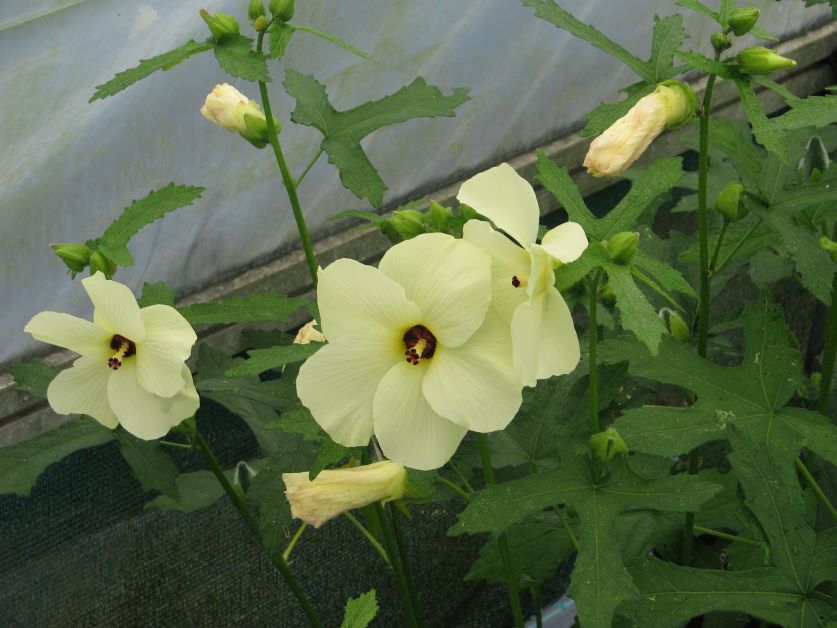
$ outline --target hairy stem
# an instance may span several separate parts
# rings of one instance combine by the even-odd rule
[[[505,532],[496,537],[506,579],[506,584],[512,612],[516,628],[523,628],[524,625],[520,597],[510,552]],[[484,477],[486,485],[494,485],[496,481],[490,455],[486,434],[476,433],[478,442]]]
[[[316,288],[317,282],[317,272],[318,266],[310,237],[298,197],[297,192],[297,184],[291,175],[286,162],[278,139],[278,135],[271,108],[266,82],[260,80],[258,84],[267,126],[269,142],[273,150],[291,206],[313,284]],[[263,47],[264,32],[259,32],[256,51],[261,52]]]

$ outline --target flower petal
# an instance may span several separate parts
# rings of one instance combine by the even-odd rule
[[[160,304],[142,308],[140,314],[146,333],[144,339],[136,347],[137,376],[140,384],[149,392],[164,397],[172,397],[182,389],[185,383],[181,375],[183,363],[190,356],[192,346],[198,337],[185,318],[172,307]]]
[[[496,314],[490,313],[482,327],[463,345],[454,349],[443,348],[430,359],[422,385],[423,394],[430,405],[439,415],[471,430],[482,432],[502,430],[511,422],[520,407],[522,400],[520,379],[512,365],[511,339],[508,325]]]
[[[490,257],[483,251],[470,243],[455,239],[447,234],[434,233],[420,235],[391,247],[384,255],[379,265],[380,271],[403,286],[408,299],[417,304],[421,312],[421,319],[416,321],[428,328],[442,345],[453,347],[458,346],[467,340],[481,325],[491,300],[491,272]]]
[[[558,291],[553,286],[520,306],[515,312],[511,325],[514,366],[526,386],[535,386],[536,380],[569,373],[575,368],[580,358],[580,349],[578,339],[569,309]]]
[[[164,436],[170,429],[195,413],[199,406],[199,398],[192,381],[192,377],[187,366],[182,365],[181,377],[186,383],[178,394],[168,398],[161,397],[148,392],[139,384],[135,361],[129,359],[124,362],[121,368],[113,372],[108,382],[107,398],[121,425],[134,436],[146,440],[152,440]]]
[[[563,263],[569,263],[579,258],[589,244],[583,229],[579,224],[572,222],[566,222],[548,231],[542,240],[541,245],[551,256]]]
[[[382,378],[391,367],[404,359],[403,343],[399,337],[396,342],[386,342],[385,338],[379,337],[376,342],[372,339],[343,338],[328,344],[306,360],[300,369],[296,383],[298,396],[317,422],[335,442],[345,446],[359,446],[368,444],[373,432],[372,412],[374,395]]]
[[[108,402],[107,389],[109,378],[113,371],[107,366],[107,356],[97,355],[85,355],[77,359],[71,367],[60,372],[50,383],[47,390],[47,400],[54,411],[60,414],[87,414],[105,426],[112,429],[118,425],[118,420]]]
[[[525,248],[537,238],[540,213],[535,192],[529,183],[519,175],[510,165],[504,163],[476,175],[464,183],[456,197],[459,201],[468,205],[481,214],[493,221],[496,226],[506,232]]]
[[[433,411],[422,394],[422,380],[425,374],[424,367],[411,365],[404,362],[392,367],[381,381],[373,402],[374,430],[384,454],[389,458],[411,468],[423,470],[434,469],[443,465],[452,457],[468,430],[443,418]]]
[[[405,331],[418,322],[420,311],[417,305],[407,300],[403,287],[376,269],[353,260],[343,258],[334,262],[325,269],[320,269],[318,275],[317,297],[321,318],[321,329],[328,340],[333,341],[345,338],[392,336],[401,340]]]
[[[108,349],[112,334],[88,321],[68,314],[46,311],[36,315],[27,324],[23,331],[30,333],[35,339],[68,349],[82,355],[93,354],[99,355]]]
[[[480,220],[470,220],[465,225],[463,231],[463,239],[476,245],[489,254],[492,260],[492,306],[506,322],[510,322],[515,309],[528,298],[526,290],[521,286],[515,287],[512,282],[514,277],[520,279],[530,274],[530,253],[525,249],[515,244],[503,234],[494,230],[487,222]]]
[[[145,329],[139,314],[140,309],[134,296],[128,287],[123,284],[108,279],[98,270],[95,274],[82,280],[83,285],[94,305],[94,323],[112,334],[119,334],[137,343],[141,341],[145,334]]]

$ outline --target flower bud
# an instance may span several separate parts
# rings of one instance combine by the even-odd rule
[[[820,248],[829,253],[830,253],[833,261],[837,262],[837,242],[832,241],[831,239],[824,235],[819,238],[818,243]]]
[[[431,199],[427,215],[427,220],[433,231],[442,232],[447,232],[448,227],[452,214],[451,209]]]
[[[749,211],[746,207],[741,204],[741,194],[743,190],[743,185],[736,183],[729,183],[718,195],[715,202],[715,211],[723,216],[732,223],[742,219],[748,215]]]
[[[728,37],[724,33],[720,32],[714,32],[711,36],[710,40],[712,45],[715,50],[721,52],[730,48],[732,44]]]
[[[73,243],[55,243],[50,246],[55,253],[66,265],[73,273],[77,273],[82,272],[87,265],[92,253],[91,249],[83,244]]]
[[[265,16],[265,10],[263,0],[250,0],[248,8],[248,16],[251,21],[254,22],[259,18]]]
[[[291,20],[294,14],[295,9],[294,4],[294,0],[271,0],[269,6],[272,17],[279,22],[286,22]]]
[[[668,332],[677,340],[681,342],[686,342],[689,338],[691,333],[689,327],[680,314],[668,308],[663,308],[659,311],[658,316]]]
[[[605,464],[619,454],[628,455],[629,451],[627,445],[618,433],[615,428],[610,427],[604,431],[595,434],[590,438],[589,445],[592,452],[596,459]]]
[[[253,21],[253,25],[254,29],[258,32],[262,32],[266,30],[270,22],[266,16],[261,16]]]
[[[400,237],[406,240],[425,232],[424,223],[425,217],[423,213],[419,211],[411,209],[393,210],[393,216],[388,220],[393,228]]]
[[[806,153],[800,160],[798,164],[798,173],[800,182],[818,182],[821,178],[822,174],[827,170],[830,165],[830,158],[827,150],[820,137],[816,136],[812,136],[807,144]]]
[[[737,8],[732,11],[728,19],[728,26],[736,36],[741,36],[749,32],[756,23],[761,11],[757,8],[747,7],[745,8]]]
[[[308,344],[311,342],[325,342],[326,339],[324,335],[314,327],[318,324],[316,319],[313,319],[300,328],[293,342],[295,344]]]
[[[259,148],[267,144],[267,124],[265,116],[260,107],[255,101],[249,99],[232,86],[227,83],[216,85],[207,97],[203,106],[200,111],[205,118],[218,125],[232,132],[237,132]]]
[[[792,67],[797,65],[796,61],[777,54],[765,47],[761,46],[755,46],[743,50],[738,53],[737,58],[740,68],[744,72],[750,74],[767,74],[777,70]]]
[[[200,15],[210,29],[214,40],[219,41],[224,35],[233,34],[237,34],[240,32],[238,23],[233,16],[220,13],[216,13],[214,16],[204,9],[200,9]]]
[[[98,251],[94,251],[89,258],[89,270],[91,277],[98,271],[102,272],[107,279],[111,279],[117,270],[117,264]]]
[[[674,80],[669,80],[659,84],[654,92],[642,98],[631,108],[627,114],[618,120],[592,142],[583,164],[592,176],[617,176],[629,168],[642,154],[650,144],[663,130],[679,127],[686,123],[694,113],[697,103],[695,95],[687,84]]]
[[[406,469],[400,464],[387,460],[376,463],[352,468],[321,471],[314,480],[309,480],[309,472],[293,473],[284,473],[282,476],[286,489],[285,493],[290,504],[292,515],[315,527],[319,527],[327,521],[347,511],[365,506],[378,501],[386,502],[404,497],[407,478]]]
[[[639,247],[639,233],[635,232],[621,232],[612,237],[605,245],[609,256],[614,263],[624,265],[628,265]]]
[[[604,283],[599,285],[598,291],[598,295],[602,302],[606,305],[611,306],[616,303],[616,297],[612,289],[611,283],[608,281]],[[563,289],[562,292],[563,295]]]

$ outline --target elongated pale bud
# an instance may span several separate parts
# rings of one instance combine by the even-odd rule
[[[656,137],[665,130],[679,127],[686,123],[694,114],[697,104],[696,97],[688,85],[680,81],[670,80],[659,84],[654,92],[640,99],[629,111],[626,115],[619,119],[592,142],[583,164],[592,176],[618,176],[630,167],[642,154]]]
[[[55,253],[73,273],[77,273],[82,272],[87,265],[92,253],[91,249],[83,244],[73,243],[56,243],[49,245]]]
[[[213,15],[204,9],[200,9],[200,15],[211,31],[213,38],[217,41],[221,39],[224,35],[233,34],[238,34],[240,31],[238,23],[233,16],[220,13]]]
[[[609,427],[604,431],[593,435],[590,440],[589,445],[592,452],[596,459],[603,463],[608,462],[616,456],[620,454],[627,456],[629,452],[627,445],[615,428]]]
[[[746,7],[742,7],[732,11],[728,20],[728,25],[731,31],[737,36],[741,36],[749,32],[756,23],[760,15],[760,11],[758,8]]]
[[[691,333],[689,327],[680,314],[669,308],[663,308],[659,310],[658,315],[662,323],[668,332],[677,340],[683,342],[688,340]]]
[[[378,501],[385,502],[402,498],[406,489],[407,475],[406,470],[402,465],[388,460],[380,462],[352,468],[321,471],[314,480],[310,480],[308,472],[282,474],[286,489],[285,493],[290,504],[292,515],[315,527],[319,527],[327,521],[343,513]]]
[[[639,246],[639,233],[633,232],[620,232],[605,243],[606,249],[610,258],[615,264],[628,265],[631,261]]]
[[[741,195],[743,191],[743,185],[736,183],[729,183],[719,194],[715,202],[715,211],[722,215],[731,222],[736,222],[742,219],[748,215],[749,211],[746,207],[741,204]]]
[[[788,68],[797,65],[796,61],[777,54],[765,47],[761,46],[755,46],[743,50],[738,53],[737,58],[740,68],[744,72],[748,74],[767,74],[777,70]]]

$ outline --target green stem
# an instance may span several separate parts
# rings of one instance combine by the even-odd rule
[[[707,357],[710,303],[710,273],[708,243],[708,176],[709,154],[709,127],[712,96],[717,75],[711,72],[708,77],[702,107],[699,113],[699,144],[698,201],[700,286],[698,324],[698,353],[701,358]],[[682,554],[682,563],[686,565],[690,564],[693,548],[694,513],[686,513],[683,531]],[[689,454],[689,475],[697,474],[699,463],[697,451],[693,450]],[[720,52],[716,51],[715,58],[716,63],[720,58]]]
[[[591,427],[592,433],[596,434],[600,432],[598,405],[598,384],[597,361],[598,328],[597,319],[597,293],[600,276],[600,270],[594,270],[590,279],[588,288],[589,292],[589,324],[588,333],[590,409]]]
[[[384,541],[384,546],[394,573],[397,587],[408,623],[411,628],[419,628],[420,624],[413,608],[412,599],[400,559],[397,546],[395,542],[390,522],[380,502],[375,502],[374,510]]]
[[[823,491],[806,466],[798,457],[796,460],[796,466],[798,471],[805,479],[809,484],[822,504],[829,512],[836,521],[837,519],[837,510]]]
[[[190,444],[185,444],[173,442],[165,440],[159,440],[158,442],[160,445],[172,448],[183,449],[191,451],[193,450],[193,446]]]
[[[764,544],[759,541],[745,537],[731,534],[697,525],[693,525],[694,532],[698,534],[705,534],[731,541],[735,541],[758,546],[762,546]]]
[[[562,511],[559,506],[555,506],[554,510],[558,516],[562,523],[577,553],[579,550],[579,544],[578,540],[573,532]]]
[[[540,585],[536,584],[529,587],[534,607],[536,624],[536,628],[543,628],[542,611],[542,602]]]
[[[241,517],[256,539],[262,544],[262,537],[259,526],[244,501],[243,494],[232,485],[212,452],[196,428],[190,435],[194,448],[202,456],[238,511]],[[273,564],[279,571],[289,588],[300,604],[308,620],[309,625],[315,628],[322,628],[321,624],[314,609],[290,571],[286,561],[281,554],[268,552],[268,556]]]
[[[723,270],[730,261],[761,223],[761,218],[758,218],[751,228],[738,242],[732,250],[715,269],[714,274],[717,275]]]
[[[837,274],[835,274],[832,287],[831,303],[828,314],[826,335],[822,361],[820,390],[818,410],[821,414],[827,415],[829,408],[829,404],[837,354]]]
[[[418,625],[423,625],[423,621],[421,607],[418,601],[417,592],[414,580],[404,535],[401,523],[401,515],[395,503],[390,501],[387,505],[393,526],[394,536],[399,553],[401,565],[413,609]]]
[[[452,482],[440,476],[435,477],[435,481],[445,486],[456,493],[466,501],[469,501],[470,497],[468,493]]]
[[[323,153],[323,149],[320,147],[313,157],[309,162],[301,174],[296,178],[295,182],[295,186],[298,188],[302,181],[308,173],[319,158]]]
[[[307,523],[303,523],[299,527],[286,548],[282,555],[282,556],[285,561],[289,561],[290,556],[294,548],[302,534],[307,527]]]
[[[316,288],[318,266],[311,241],[298,197],[296,183],[291,175],[281,149],[276,128],[265,81],[259,81],[258,84],[268,131],[268,138],[274,153],[291,205],[313,284]],[[263,48],[264,32],[259,32],[256,51],[261,53]]]
[[[361,524],[360,521],[349,512],[344,512],[343,516],[348,519],[369,542],[382,558],[389,567],[393,567],[383,547],[366,527]]]
[[[725,216],[723,223],[723,225],[716,244],[709,266],[710,279],[715,274],[715,269],[717,261],[721,248],[722,243],[730,222]]]
[[[457,465],[452,459],[447,463],[450,468],[457,476],[462,483],[465,488],[468,492],[474,492],[474,489]]]
[[[506,582],[512,613],[516,628],[523,628],[524,624],[517,581],[514,571],[509,548],[505,533],[501,533],[496,538],[506,578]],[[486,485],[494,485],[496,480],[491,460],[487,437],[481,433],[476,433],[485,482]]]

